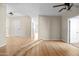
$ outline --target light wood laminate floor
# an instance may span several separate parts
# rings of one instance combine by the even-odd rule
[[[40,43],[37,42],[38,44],[34,43],[33,44],[36,44],[35,46],[31,45],[30,46],[33,46],[32,48],[28,49],[28,47],[25,46],[24,48],[21,49],[20,47],[23,45],[25,45],[28,44],[31,40],[28,39],[28,40],[24,38],[9,38],[10,40],[7,40],[6,52],[7,54],[6,55],[13,55],[13,56],[79,56],[79,48],[75,47],[71,45],[63,42],[64,41],[42,40],[42,41],[40,41]],[[5,55],[5,54],[2,54],[2,55]],[[18,40],[17,40],[18,39]],[[27,49],[28,49],[28,50]],[[1,53],[1,52],[0,53]]]
[[[39,44],[32,48],[28,50],[26,50],[27,48],[26,46],[25,48],[20,50],[20,51],[13,55],[17,55],[20,56],[18,55],[29,56],[79,56],[79,48],[73,46],[68,44],[61,41],[57,41],[47,40],[49,41],[46,40],[45,42],[45,40],[39,43]]]
[[[79,48],[79,42],[77,43],[71,43],[72,45]]]
[[[0,56],[6,56],[6,46],[2,46],[4,47],[0,47]]]

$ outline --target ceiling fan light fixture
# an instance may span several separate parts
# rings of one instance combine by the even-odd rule
[[[14,15],[13,12],[8,13],[11,15]]]

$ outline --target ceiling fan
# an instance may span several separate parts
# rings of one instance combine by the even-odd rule
[[[73,5],[73,3],[63,3],[65,4],[56,5],[52,7],[58,7],[65,6],[63,8],[58,11],[60,12],[64,10],[68,10],[66,11],[70,10]]]

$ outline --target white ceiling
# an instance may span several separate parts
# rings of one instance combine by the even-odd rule
[[[58,10],[59,10],[63,7],[53,8],[53,6],[58,4],[59,6],[59,3],[8,3],[10,4],[6,4],[8,5],[7,12],[7,13],[12,12],[17,15],[32,15],[30,16],[37,15],[52,15],[57,16],[61,15],[64,11],[62,12],[58,12]],[[77,5],[78,5],[78,4],[77,3]]]

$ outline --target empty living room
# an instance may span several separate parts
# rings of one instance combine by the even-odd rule
[[[79,3],[0,3],[0,56],[79,56]]]

